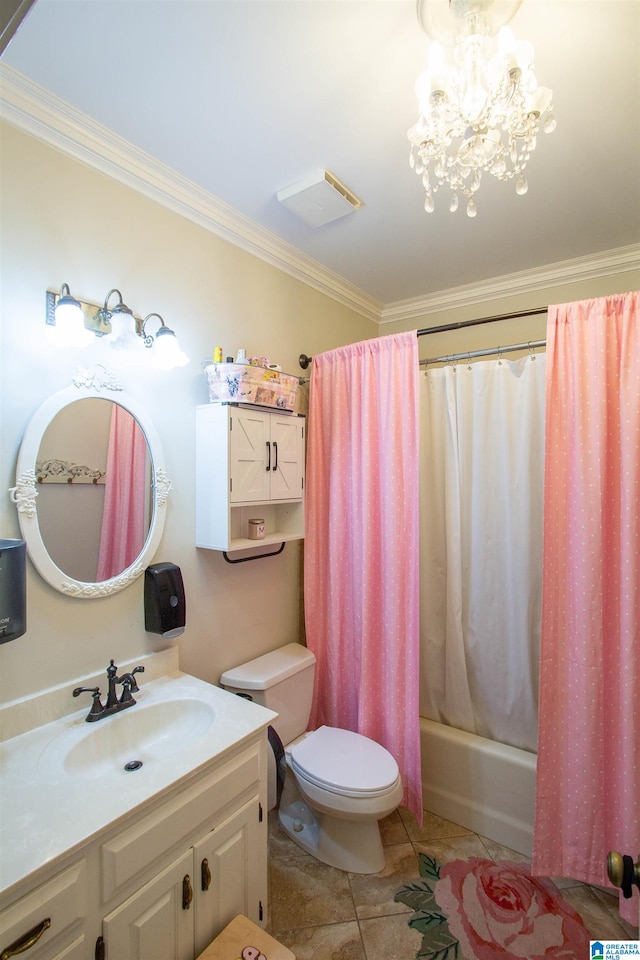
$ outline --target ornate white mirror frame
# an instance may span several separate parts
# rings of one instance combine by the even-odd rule
[[[118,380],[98,365],[90,370],[82,370],[72,381],[73,385],[52,395],[36,411],[26,429],[18,457],[15,487],[9,489],[10,496],[17,508],[21,532],[31,560],[43,579],[53,587],[67,596],[85,599],[109,596],[125,588],[141,575],[151,561],[160,541],[164,528],[168,496],[172,485],[166,474],[161,442],[153,421],[141,403],[126,393]],[[53,418],[64,408],[83,398],[110,399],[129,412],[137,421],[145,436],[151,461],[152,479],[152,506],[150,527],[142,550],[136,560],[119,575],[101,582],[84,582],[73,578],[61,570],[51,558],[42,537],[37,510],[38,483],[36,476],[36,461],[43,436]]]

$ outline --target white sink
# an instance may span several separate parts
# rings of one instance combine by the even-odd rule
[[[89,779],[109,777],[118,772],[132,777],[147,764],[167,763],[179,752],[187,750],[210,729],[216,713],[213,704],[194,698],[176,698],[145,704],[140,702],[120,712],[91,723],[78,720],[55,736],[43,749],[38,759],[38,771],[48,777],[58,777],[62,774],[74,778]]]

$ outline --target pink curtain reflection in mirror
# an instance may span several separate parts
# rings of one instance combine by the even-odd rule
[[[119,575],[136,561],[143,548],[145,538],[146,478],[147,446],[145,436],[134,417],[120,405],[114,403],[111,421],[105,488],[105,496],[99,557],[98,562],[97,581],[105,581]]]

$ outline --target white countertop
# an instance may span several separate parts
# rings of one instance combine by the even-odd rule
[[[90,839],[122,817],[189,777],[200,768],[267,726],[277,715],[267,709],[191,676],[175,671],[145,683],[144,674],[138,678],[140,689],[134,696],[137,705],[93,723],[84,722],[92,702],[90,695],[83,695],[83,708],[73,713],[0,743],[0,894],[4,894],[35,871]],[[113,724],[147,706],[176,699],[194,699],[212,706],[216,716],[208,729],[185,738],[179,749],[164,756],[161,750],[134,773],[120,768],[108,777],[93,778],[66,773],[62,765],[41,762],[41,755],[55,737],[72,747],[102,725]]]

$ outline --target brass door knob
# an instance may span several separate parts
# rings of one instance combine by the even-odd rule
[[[607,871],[609,879],[613,885],[622,889],[623,895],[627,900],[632,896],[632,888],[634,884],[640,889],[640,856],[634,865],[632,856],[622,855],[616,851],[610,851],[607,856]]]

